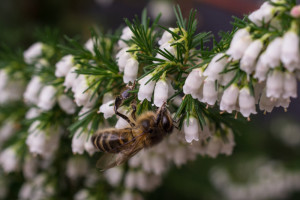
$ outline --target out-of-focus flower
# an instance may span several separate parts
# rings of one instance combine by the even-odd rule
[[[53,108],[56,102],[56,97],[55,97],[57,90],[54,86],[50,85],[43,87],[39,96],[38,104],[37,104],[42,110],[47,111]]]
[[[87,139],[86,133],[84,132],[80,129],[78,129],[75,133],[72,139],[72,150],[73,154],[83,154],[85,149],[84,146],[85,143]]]
[[[29,47],[25,52],[24,50],[24,59],[27,64],[33,64],[36,60],[36,59],[42,55],[43,45],[41,42],[36,42],[38,43],[35,43]]]
[[[299,18],[300,16],[300,5],[297,5],[293,7],[290,12],[291,16],[293,16],[295,18]]]
[[[8,147],[3,151],[1,152],[0,157],[0,164],[2,167],[5,173],[9,173],[18,170],[19,166],[19,158],[17,157],[16,150],[12,147]]]
[[[58,77],[65,77],[73,66],[73,56],[71,55],[67,55],[63,57],[62,57],[60,61],[56,63],[56,67],[55,76]]]
[[[60,95],[58,98],[58,103],[61,109],[64,111],[68,114],[74,114],[76,110],[76,106],[72,100],[71,98],[66,95]]]
[[[88,172],[88,163],[86,159],[87,158],[81,157],[73,157],[68,160],[66,168],[66,174],[70,179],[75,180],[79,178],[80,177],[85,177]]]
[[[130,28],[128,26],[126,27],[122,30],[122,34],[119,41],[118,40],[118,44],[120,48],[124,48],[128,46],[127,45],[124,41],[127,41],[131,39],[133,35],[133,34]]]
[[[26,103],[37,104],[39,100],[39,96],[38,96],[41,89],[43,85],[41,81],[41,78],[37,76],[33,76],[33,77],[28,84],[26,89],[24,93],[24,99]]]
[[[275,13],[274,5],[273,7],[269,2],[265,2],[259,9],[251,13],[248,17],[250,20],[251,21],[258,26],[261,26],[263,22],[266,23],[267,23],[271,20]]]
[[[104,172],[104,175],[109,184],[116,187],[117,186],[119,185],[122,179],[122,178],[124,171],[121,167],[116,167],[109,169]]]

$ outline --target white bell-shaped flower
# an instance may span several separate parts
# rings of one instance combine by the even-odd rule
[[[264,58],[266,54],[264,52],[259,58],[255,67],[255,71],[254,78],[256,78],[261,82],[265,80],[266,80],[267,74],[267,73],[269,70],[269,66],[264,62],[265,58]]]
[[[225,86],[226,86],[232,81],[236,74],[236,71],[234,70],[230,70],[232,71],[229,71],[223,74],[221,74],[219,82],[220,85]]]
[[[279,37],[278,37],[271,41],[271,42],[268,46],[263,57],[262,58],[264,63],[271,68],[274,68],[279,66],[280,64],[280,58],[281,54],[282,44],[283,39]]]
[[[233,61],[241,59],[244,53],[252,41],[251,36],[248,30],[249,29],[243,28],[245,29],[239,29],[234,35],[229,48],[226,53],[226,54],[230,55],[230,59],[235,60]]]
[[[72,150],[73,154],[83,154],[85,149],[84,146],[85,143],[87,139],[87,136],[85,132],[81,132],[83,131],[80,129],[78,129],[75,133],[72,139]]]
[[[183,90],[184,94],[191,94],[196,96],[197,93],[199,93],[200,88],[205,78],[203,75],[203,70],[199,68],[195,69],[193,69],[188,76],[183,87]]]
[[[126,27],[122,30],[122,34],[119,41],[118,40],[118,44],[120,48],[124,48],[128,46],[127,45],[123,40],[125,40],[126,41],[131,39],[133,35],[133,34],[130,28],[128,26]]]
[[[66,91],[71,88],[72,88],[75,83],[76,77],[77,79],[78,74],[75,72],[77,68],[76,67],[72,67],[67,74],[64,81],[63,85],[64,85],[66,89],[64,90]]]
[[[28,119],[32,119],[37,117],[43,112],[39,109],[34,107],[31,107],[27,112],[25,118]]]
[[[122,49],[117,53],[116,57],[117,61],[117,62],[119,69],[120,72],[123,72],[125,68],[127,61],[132,57],[131,53],[127,52],[130,49],[127,47]]]
[[[256,60],[258,56],[262,49],[263,45],[262,41],[260,40],[256,40],[252,42],[246,50],[241,60],[240,65],[241,70],[245,71],[247,74],[251,74],[254,71],[255,67]]]
[[[199,139],[199,134],[200,130],[199,128],[199,124],[198,120],[194,117],[191,116],[190,115],[189,120],[188,122],[186,118],[185,120],[184,123],[184,128],[185,138],[188,143],[191,143],[193,140],[198,141]]]
[[[219,53],[213,58],[204,72],[203,75],[208,77],[212,80],[219,80],[220,78],[220,74],[224,69],[228,61],[226,57],[225,58],[223,53]]]
[[[24,54],[24,59],[27,64],[33,64],[36,60],[36,59],[42,55],[43,44],[40,42],[39,42],[32,44],[26,51],[25,49],[23,56]]]
[[[272,18],[274,16],[275,12],[274,6],[272,6],[269,2],[265,2],[259,9],[251,13],[248,17],[250,20],[251,21],[258,26],[260,26],[264,23],[268,23]]]
[[[165,102],[167,101],[168,97],[168,85],[166,81],[161,79],[162,80],[159,80],[156,84],[154,91],[154,103],[157,107],[161,107],[164,103]]]
[[[42,110],[47,111],[53,108],[56,102],[56,98],[55,96],[57,92],[57,90],[54,86],[50,85],[48,85],[43,87],[39,96],[38,107],[40,107]]]
[[[39,155],[43,154],[45,150],[46,140],[46,133],[39,128],[40,124],[40,121],[34,121],[31,125],[28,131],[29,133],[29,134],[26,140],[26,143],[28,147],[30,152],[35,155]]]
[[[268,74],[268,76],[266,84],[266,96],[269,98],[273,98],[277,99],[280,98],[283,93],[284,85],[284,76],[283,72],[276,70],[271,73]]]
[[[66,170],[66,174],[70,179],[74,181],[75,180],[81,177],[83,177],[87,174],[89,170],[88,167],[88,163],[86,159],[87,158],[81,157],[72,157],[67,161]]]
[[[300,68],[300,61],[299,42],[299,37],[297,33],[293,31],[289,31],[284,34],[283,39],[281,53],[281,60],[284,65],[285,68],[292,72],[293,71]]]
[[[259,106],[260,110],[267,112],[272,112],[273,109],[277,103],[277,100],[269,98],[266,95],[266,90],[264,90],[262,94],[259,102]]]
[[[159,48],[163,51],[174,56],[176,55],[176,47],[172,46],[172,44],[168,42],[163,44],[159,47]],[[167,60],[167,58],[166,58],[162,55],[161,54],[157,54],[156,57],[156,58],[164,60]]]
[[[274,106],[278,107],[282,107],[286,110],[289,106],[291,101],[290,102],[290,98],[279,98],[278,100],[277,98],[276,105]]]
[[[99,109],[98,113],[102,113],[104,114],[104,118],[106,119],[112,117],[115,113],[114,108],[114,104],[115,100],[112,100],[106,103],[101,105]]]
[[[206,78],[203,85],[203,95],[202,102],[206,103],[210,105],[214,105],[217,100],[218,96],[218,88],[216,88],[216,85],[214,80],[210,79],[210,77]]]
[[[58,103],[61,109],[64,111],[68,114],[74,114],[76,110],[76,106],[71,98],[66,95],[60,95],[58,98]]]
[[[284,86],[283,86],[284,88],[282,97],[285,99],[292,97],[293,98],[297,98],[297,81],[295,75],[291,73],[287,72],[285,72],[284,75]]]
[[[55,76],[58,77],[65,77],[73,66],[73,56],[71,55],[67,55],[63,57],[62,57],[60,61],[56,63],[56,67]]]
[[[155,85],[156,82],[151,80],[152,81],[149,81],[153,76],[150,74],[146,76],[139,81],[140,85],[140,87],[138,93],[138,98],[140,101],[144,101],[142,100],[147,99],[150,103],[151,99]]]
[[[170,42],[173,38],[171,33],[167,31],[164,31],[164,32],[161,38],[158,42],[158,43],[160,46],[164,44],[165,43]],[[174,28],[169,28],[169,29],[172,33],[174,30]]]
[[[37,104],[39,99],[39,93],[43,85],[41,81],[41,78],[37,76],[33,76],[29,83],[28,84],[24,93],[24,99],[26,103]]]
[[[93,96],[93,92],[89,85],[88,84],[87,77],[83,75],[80,75],[78,76],[82,78],[79,78],[80,82],[78,82],[77,86],[76,84],[74,98],[75,102],[77,105],[78,106],[93,107],[97,98],[96,99],[96,95]]]
[[[250,91],[248,87],[245,87],[241,89],[239,93],[239,106],[241,114],[245,117],[249,117],[251,113],[252,114],[256,114],[255,99],[255,97],[250,94]]]
[[[91,157],[94,153],[98,151],[98,149],[96,149],[92,142],[91,137],[89,137],[89,139],[85,141],[84,146],[85,151],[88,152],[88,153]]]
[[[133,57],[132,57],[128,59],[125,66],[124,70],[124,74],[123,79],[124,83],[127,83],[132,82],[132,83],[136,80],[138,73],[138,68],[139,64],[137,60]]]
[[[115,187],[119,185],[122,179],[124,172],[123,168],[119,167],[113,167],[115,168],[111,168],[105,171],[103,175],[104,175],[104,176],[110,185]]]
[[[16,150],[12,147],[8,147],[1,152],[0,157],[0,164],[2,167],[4,172],[7,173],[13,172],[18,170],[19,166],[19,158],[17,156]]]
[[[239,93],[239,89],[237,85],[236,84],[232,84],[225,90],[221,99],[220,106],[220,110],[225,111],[229,112],[227,113],[232,113],[233,110],[236,110],[236,105]]]

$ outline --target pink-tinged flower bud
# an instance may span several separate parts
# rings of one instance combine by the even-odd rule
[[[300,16],[300,5],[297,5],[293,7],[290,12],[291,16],[295,18],[299,18]]]

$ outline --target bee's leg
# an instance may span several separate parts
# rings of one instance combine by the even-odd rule
[[[119,108],[123,101],[123,99],[122,98],[118,96],[115,100],[114,110],[116,115],[117,115],[125,120],[129,123],[131,127],[134,127],[135,125],[135,123],[130,120],[127,116],[119,112],[118,113],[118,108]]]
[[[162,117],[165,112],[166,106],[166,102],[164,102],[164,104],[159,108],[157,112],[157,116],[155,120],[156,125],[158,125],[161,120]]]
[[[131,116],[134,121],[136,120],[136,103],[135,102],[131,104],[132,112],[131,111]]]

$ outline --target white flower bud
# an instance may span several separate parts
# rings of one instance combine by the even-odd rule
[[[158,42],[158,43],[160,46],[163,45],[163,44],[168,42],[172,40],[173,39],[172,34],[167,31],[164,31],[164,32],[161,38]],[[172,33],[174,30],[174,28],[169,28],[169,29]]]
[[[245,117],[249,117],[251,113],[252,114],[256,114],[255,99],[255,97],[250,94],[250,92],[249,88],[245,87],[241,89],[239,93],[239,105],[241,114]]]
[[[1,152],[0,157],[0,164],[2,167],[5,173],[8,173],[13,172],[18,170],[19,166],[19,158],[17,157],[15,149],[12,148],[14,147],[8,147],[3,151]]]
[[[248,46],[250,45],[252,41],[249,31],[245,28],[237,31],[234,35],[232,40],[230,44],[230,48],[227,50],[226,54],[230,55],[230,59],[234,60],[235,61],[241,59]]]
[[[292,97],[293,98],[297,98],[297,81],[295,75],[291,73],[287,72],[285,73],[284,74],[284,86],[283,86],[284,88],[282,97],[285,99]]]
[[[75,83],[76,77],[77,79],[78,74],[75,72],[77,68],[76,67],[72,67],[69,71],[66,76],[63,84],[66,88],[66,90],[64,91],[66,91],[71,88],[72,88]]]
[[[191,94],[195,96],[199,93],[200,87],[201,87],[203,82],[205,78],[203,75],[203,73],[202,69],[198,68],[197,69],[193,69],[188,76],[183,87],[183,90],[184,94]]]
[[[269,73],[266,84],[266,96],[269,98],[273,98],[277,99],[280,98],[283,93],[284,81],[284,76],[282,72],[276,70],[271,73]]]
[[[64,111],[68,114],[74,114],[76,110],[76,106],[71,98],[66,95],[60,95],[58,98],[58,103],[61,109]]]
[[[128,59],[125,66],[123,79],[124,83],[127,83],[132,82],[132,83],[136,80],[138,72],[138,68],[139,64],[137,60],[134,58],[132,57]]]
[[[167,101],[168,97],[168,85],[166,81],[164,80],[159,80],[156,84],[154,91],[154,103],[157,107],[161,107],[163,104],[163,103]]]
[[[125,40],[126,41],[131,39],[133,35],[133,34],[130,28],[128,26],[126,27],[122,30],[122,34],[119,41],[118,40],[118,44],[120,48],[124,48],[128,46],[127,45],[123,40]]]
[[[185,120],[184,123],[184,128],[185,138],[188,143],[191,143],[193,140],[198,141],[199,139],[199,123],[197,119],[193,117],[189,117],[189,121]]]
[[[151,101],[151,99],[153,92],[155,84],[155,81],[149,81],[152,77],[152,75],[150,74],[146,76],[139,81],[140,85],[140,87],[138,93],[138,98],[140,101],[144,101],[142,100],[147,99],[150,103]]]
[[[203,88],[203,95],[202,102],[206,103],[210,105],[214,105],[217,100],[218,96],[218,89],[216,88],[215,81],[210,79],[209,77],[204,81]]]
[[[106,119],[112,117],[115,113],[114,108],[114,104],[115,100],[112,100],[106,103],[101,105],[99,109],[98,113],[102,113],[104,114],[104,118]]]
[[[127,48],[124,48],[119,51],[116,56],[118,67],[119,65],[119,71],[122,72],[123,72],[127,62],[132,56],[131,57],[131,53],[127,52],[129,50],[128,46]]]
[[[271,68],[274,68],[279,66],[280,64],[280,60],[282,45],[282,38],[278,37],[272,41],[271,42],[268,46],[263,57],[262,58],[264,63]]]
[[[224,92],[221,101],[220,106],[220,110],[225,111],[229,112],[227,113],[232,113],[233,110],[236,110],[236,104],[239,92],[239,88],[235,84],[231,84]]]
[[[273,109],[277,103],[277,101],[273,99],[267,97],[266,94],[266,90],[264,90],[262,94],[259,102],[259,106],[260,110],[267,112],[272,112]]]
[[[204,72],[203,75],[208,77],[212,80],[219,80],[220,78],[220,74],[224,69],[226,65],[228,60],[227,59],[224,55],[223,53],[219,53],[213,58]]]
[[[39,96],[38,108],[39,106],[42,110],[47,111],[53,108],[56,102],[56,98],[55,97],[57,90],[54,86],[50,85],[43,87]]]
[[[300,68],[300,61],[299,42],[299,38],[296,32],[292,31],[289,31],[284,34],[283,39],[281,53],[281,60],[284,65],[285,68],[292,72],[293,71]]]
[[[38,102],[38,95],[42,87],[42,83],[40,77],[36,76],[34,76],[30,81],[28,84],[23,96],[24,96],[24,98],[25,102],[35,104],[39,103]]]
[[[246,50],[241,60],[240,65],[241,70],[245,71],[247,74],[251,74],[255,68],[255,63],[258,56],[262,49],[263,45],[262,41],[260,40],[256,40],[252,42]]]
[[[63,57],[62,57],[60,61],[56,63],[56,67],[55,76],[58,77],[65,77],[68,73],[72,67],[73,65],[73,56],[71,55],[67,55]]]
[[[27,64],[33,64],[36,60],[36,59],[42,55],[43,44],[40,42],[36,42],[38,43],[35,43],[29,47],[25,52],[24,50],[24,59]]]
[[[68,160],[66,168],[66,174],[70,179],[74,181],[80,177],[85,177],[88,172],[88,164],[87,160],[83,157],[73,157]]]
[[[79,128],[75,133],[72,139],[72,150],[73,154],[83,154],[84,152],[84,145],[86,141],[87,138],[86,133],[82,132],[81,128],[80,130]]]
[[[119,185],[122,179],[123,173],[124,173],[122,168],[120,167],[116,167],[109,169],[104,172],[104,176],[110,185],[115,187]]]
[[[271,20],[274,15],[275,11],[273,6],[268,2],[265,2],[260,8],[249,15],[248,17],[250,20],[251,21],[258,26],[261,26],[263,22],[266,23],[267,23]]]
[[[263,60],[265,60],[265,58],[264,58],[266,54],[264,52],[259,58],[255,68],[255,71],[254,78],[256,78],[261,82],[265,80],[267,76],[267,72],[269,71],[269,67],[268,66]]]

